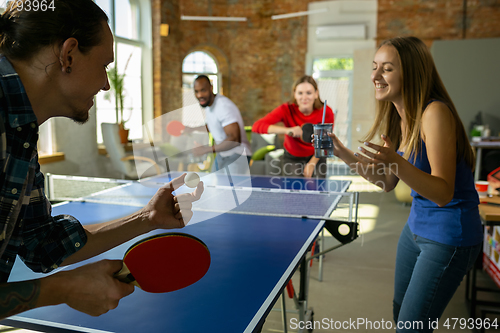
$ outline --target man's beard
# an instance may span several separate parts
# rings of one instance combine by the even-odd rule
[[[71,119],[75,122],[82,125],[83,124],[85,124],[89,119],[89,112],[88,110],[84,112],[80,111],[76,111],[70,118]]]

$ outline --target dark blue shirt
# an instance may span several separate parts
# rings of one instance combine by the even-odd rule
[[[411,194],[413,198],[410,214],[408,220],[409,227],[413,233],[422,237],[438,242],[454,246],[471,246],[479,244],[483,238],[481,222],[478,209],[479,199],[477,191],[475,189],[474,180],[472,171],[463,159],[456,164],[455,186],[453,198],[446,206],[442,207],[420,195],[412,189]],[[431,174],[431,169],[427,155],[425,142],[421,141],[421,151],[417,156],[415,162],[413,162],[413,153],[408,160],[422,171]]]

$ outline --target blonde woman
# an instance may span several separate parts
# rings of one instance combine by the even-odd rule
[[[317,84],[314,79],[310,76],[305,75],[296,81],[293,86],[292,95],[292,100],[279,106],[264,117],[255,122],[251,131],[258,133],[268,133],[285,134],[284,145],[285,153],[283,167],[282,171],[277,173],[287,176],[298,177],[314,177],[325,178],[327,169],[326,162],[326,158],[316,158],[314,155],[314,149],[311,143],[302,141],[302,125],[306,123],[317,124],[322,122],[324,104],[319,97],[319,92]],[[334,123],[334,116],[331,108],[327,106],[325,114],[325,123]],[[276,125],[281,122],[284,125]]]
[[[474,187],[473,173],[474,160],[464,127],[437,71],[429,50],[422,41],[414,37],[399,37],[384,41],[374,56],[372,77],[377,103],[376,120],[358,153],[348,150],[332,133],[336,155],[357,171],[360,175],[387,191],[393,190],[399,180],[403,181],[411,187],[413,199],[410,215],[399,239],[396,262],[394,305],[394,319],[398,325],[397,332],[433,332],[430,323],[439,319],[466,273],[472,266],[480,251],[482,236],[482,231],[478,208],[479,199]],[[421,327],[404,328],[404,323],[422,322]],[[378,144],[369,142],[379,135],[381,139]]]

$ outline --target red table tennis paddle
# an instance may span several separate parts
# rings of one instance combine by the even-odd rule
[[[166,132],[173,136],[180,136],[185,128],[185,125],[182,124],[182,122],[175,120],[171,120],[166,126]]]
[[[144,239],[132,245],[126,252],[124,256],[122,269],[114,277],[123,282],[132,284],[139,287],[145,291],[153,293],[159,293],[175,291],[186,287],[198,281],[205,275],[209,268],[211,260],[209,251],[206,245],[199,239],[191,235],[180,233],[162,233]]]

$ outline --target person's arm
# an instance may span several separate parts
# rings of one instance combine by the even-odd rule
[[[0,284],[0,318],[7,317],[33,308],[64,303],[77,310],[95,316],[102,314],[116,307],[120,299],[133,292],[134,287],[121,282],[114,278],[114,274],[122,268],[122,260],[103,260],[71,270],[58,272],[42,279],[12,283]],[[110,222],[84,226],[87,237],[85,245],[65,259],[59,266],[69,265],[95,256],[139,235],[155,229],[162,229],[180,228],[186,225],[192,216],[192,202],[199,199],[203,191],[202,181],[193,193],[189,193],[173,196],[172,192],[184,183],[184,174],[158,190],[156,194],[145,207],[136,213],[122,219],[118,219]],[[25,262],[31,267],[37,263]]]
[[[218,144],[214,145],[213,150],[214,148],[215,152],[226,151],[231,149],[241,144],[241,133],[239,125],[237,122],[236,122],[223,127],[223,128],[227,138]]]
[[[187,224],[193,215],[192,209],[192,202],[198,200],[203,192],[203,182],[200,182],[194,192],[174,196],[172,192],[184,184],[184,178],[186,173],[166,185],[160,188],[154,196],[146,206],[137,212],[126,217],[108,222],[84,226],[87,236],[87,243],[81,249],[64,260],[61,266],[67,265],[87,259],[108,250],[129,240],[137,236],[156,229],[165,229],[182,228]]]
[[[34,280],[0,284],[0,319],[2,319],[37,307],[37,302],[42,304],[39,306],[47,305],[48,300],[40,300],[40,286],[41,282],[40,279]]]
[[[385,164],[379,163],[374,163],[371,159],[367,159],[357,153],[355,153],[343,145],[334,133],[328,134],[332,139],[334,147],[334,155],[343,160],[347,165],[361,176],[370,182],[378,186],[383,190],[387,192],[392,190],[398,183],[399,179]],[[384,146],[391,150],[390,146]],[[399,156],[396,152],[395,154]]]
[[[203,132],[209,132],[208,127],[205,125],[201,125],[203,126],[191,127],[185,126],[184,131],[183,129],[182,134],[188,134],[196,131]]]
[[[304,174],[303,172],[304,177],[312,177],[313,174],[316,166],[319,160],[319,158],[312,156],[311,158],[306,165],[304,169]]]
[[[427,155],[432,173],[429,174],[415,167],[411,164],[407,162],[400,166],[397,172],[398,177],[419,194],[440,206],[444,206],[452,200],[454,193],[457,155],[456,148],[456,123],[450,111],[446,105],[440,102],[434,102],[429,105],[423,114],[422,119],[422,133],[423,139],[426,145]]]
[[[275,124],[282,122],[285,117],[285,113],[288,109],[287,104],[283,104],[272,111],[262,118],[256,121],[252,127],[252,131],[261,134],[283,134],[290,135],[296,137],[300,137],[302,134],[302,130],[299,125],[291,128]]]
[[[97,316],[117,307],[119,300],[134,291],[134,286],[119,281],[112,276],[122,268],[122,260],[103,260],[98,262],[86,265],[72,270],[59,272],[44,278],[33,280],[0,284],[0,319],[8,317],[35,308],[66,303],[71,307],[77,310],[93,316]]]
[[[193,154],[196,156],[200,156],[205,154],[218,152],[225,151],[229,150],[240,145],[241,141],[241,134],[239,124],[236,122],[223,127],[223,128],[226,135],[226,139],[221,142],[210,147],[208,146],[200,146],[193,148]]]
[[[298,138],[302,137],[302,129],[300,126],[288,127],[277,125],[269,125],[267,133],[274,134],[283,134]]]
[[[440,102],[434,102],[429,105],[423,114],[421,130],[423,139],[426,145],[427,155],[431,170],[430,174],[419,169],[393,151],[373,144],[366,144],[379,152],[374,153],[363,151],[374,163],[380,163],[386,165],[390,165],[391,172],[406,183],[412,189],[422,196],[432,201],[441,207],[446,205],[452,200],[454,193],[454,186],[456,170],[456,142],[455,121],[451,113],[446,105]],[[385,138],[386,144],[390,143]]]

